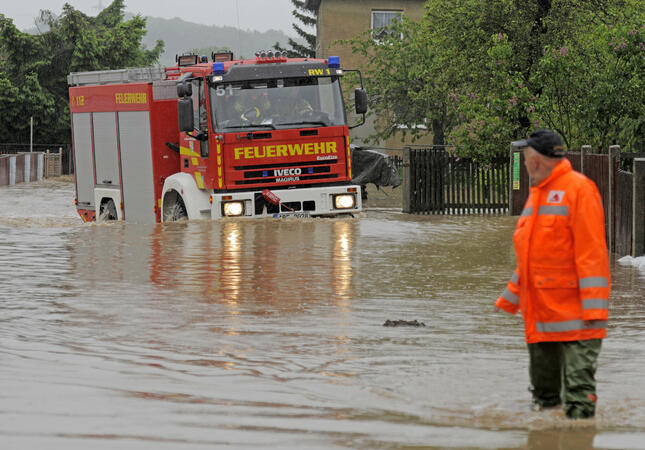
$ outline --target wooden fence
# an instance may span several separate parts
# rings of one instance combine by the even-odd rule
[[[51,153],[48,149],[44,156],[44,178],[58,177],[63,174],[62,167],[62,148],[57,153]]]
[[[642,157],[634,157],[633,161],[632,184],[633,188],[632,209],[632,256],[636,256],[645,255],[645,153]]]
[[[633,223],[632,219],[633,211],[633,173],[617,169],[616,188],[616,206],[614,214],[615,219],[614,252],[620,255],[632,255],[632,239]]]
[[[618,162],[616,172],[614,195],[614,208],[613,212],[614,224],[613,249],[619,255],[629,255],[636,256],[645,255],[645,153],[617,153]]]
[[[459,158],[442,149],[417,149],[405,148],[403,152],[403,212],[419,214],[502,214],[507,212],[508,208],[509,163],[507,158],[499,158],[489,163],[479,163],[469,158]]]

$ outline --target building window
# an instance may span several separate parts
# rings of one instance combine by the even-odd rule
[[[403,11],[376,11],[372,11],[371,18],[371,27],[373,31],[373,38],[378,41],[384,38],[387,34],[392,32],[386,28],[387,27],[401,21]]]

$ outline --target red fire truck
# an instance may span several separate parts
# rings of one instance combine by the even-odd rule
[[[234,60],[231,53],[213,54],[210,62],[206,56],[179,55],[176,66],[165,68],[147,68],[75,73],[68,76],[76,181],[76,202],[78,211],[84,221],[115,220],[143,223],[189,219],[202,219],[223,217],[320,216],[357,213],[362,209],[360,187],[352,184],[349,134],[340,81],[346,71],[341,68],[337,57],[318,59],[288,58],[278,52],[259,52],[254,59]],[[356,112],[364,116],[367,106],[366,94],[362,87],[355,90]]]

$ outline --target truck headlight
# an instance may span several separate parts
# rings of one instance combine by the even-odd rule
[[[223,208],[224,216],[239,216],[243,215],[244,211],[244,203],[241,201],[232,201],[223,203]]]
[[[334,205],[335,209],[350,209],[354,208],[356,203],[354,194],[339,194],[334,196]]]

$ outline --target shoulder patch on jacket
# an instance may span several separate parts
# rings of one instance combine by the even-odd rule
[[[550,203],[561,203],[564,197],[565,193],[564,191],[552,190],[548,194],[547,198],[547,202]]]

